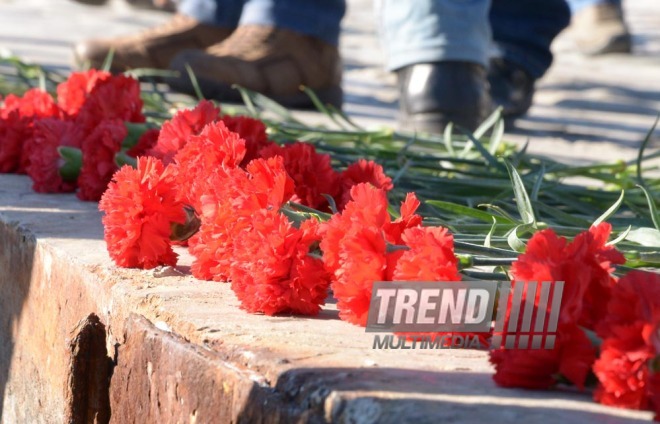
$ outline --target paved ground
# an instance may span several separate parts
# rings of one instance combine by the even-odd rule
[[[635,55],[614,55],[601,58],[585,58],[575,52],[568,33],[561,36],[554,45],[557,58],[551,70],[539,83],[535,104],[527,117],[517,123],[518,128],[508,132],[508,139],[518,142],[531,139],[531,151],[542,152],[567,160],[631,158],[660,108],[660,3],[653,0],[630,0],[623,3],[634,37]],[[119,0],[112,0],[110,7],[96,8],[77,4],[67,0],[0,0],[0,48],[6,48],[28,60],[66,69],[70,62],[70,47],[75,41],[90,37],[106,36],[130,32],[166,20],[168,14],[149,11],[135,11]],[[377,38],[371,0],[348,0],[349,6],[341,42],[341,48],[345,63],[345,88],[347,95],[346,112],[367,125],[390,125],[395,120],[397,107],[393,76],[382,70],[382,57]],[[657,136],[651,147],[658,148]]]

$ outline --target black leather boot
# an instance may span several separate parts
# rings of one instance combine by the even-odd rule
[[[475,129],[493,110],[489,92],[486,71],[483,66],[474,63],[453,61],[443,61],[444,62],[427,63],[411,65],[397,70],[398,81],[400,112],[399,124],[402,129],[430,133],[441,133],[449,122],[471,131]]]
[[[512,62],[497,58],[491,59],[488,74],[488,79],[490,86],[490,94],[495,105],[503,107],[503,114],[506,119],[510,121],[525,114],[531,106],[533,98],[535,79],[523,69]]]

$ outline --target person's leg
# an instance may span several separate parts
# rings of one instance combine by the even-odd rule
[[[449,121],[468,129],[474,129],[484,119],[491,109],[486,80],[486,72],[491,40],[488,18],[490,0],[418,0],[414,1],[382,0],[377,6],[377,11],[380,15],[382,37],[388,69],[397,72],[399,92],[400,126],[404,129],[427,132],[440,132]]]
[[[329,44],[337,46],[339,41],[340,23],[346,11],[345,0],[247,0],[240,19],[240,25],[255,25],[274,26],[280,28],[285,28],[303,34],[315,37],[324,41]]]
[[[619,0],[567,0],[572,14],[578,13],[586,8],[598,5],[599,4],[612,4],[620,7],[622,2]]]
[[[185,77],[168,80],[171,86],[180,91],[194,93],[194,88],[185,73],[187,65],[191,67],[205,96],[228,102],[241,102],[240,93],[232,87],[238,85],[261,93],[288,107],[313,108],[313,102],[299,87],[305,86],[314,90],[321,101],[341,108],[342,99],[341,78],[341,65],[337,46],[341,21],[346,7],[345,0],[249,0],[245,3],[238,27],[229,38],[203,51],[187,50],[176,56],[169,67]]]
[[[570,22],[570,11],[565,0],[493,0],[490,17],[494,40],[499,50],[502,58],[520,66],[535,79],[540,78],[550,66],[552,62],[551,44],[554,39]]]
[[[233,28],[237,27],[245,4],[246,0],[182,0],[178,5],[177,9],[178,13],[191,17],[202,23],[222,27]]]
[[[100,67],[110,52],[114,52],[112,70],[119,72],[134,68],[157,68],[166,69],[175,55],[186,49],[204,49],[227,38],[238,24],[244,0],[185,0],[180,3],[179,13],[172,19],[163,25],[135,34],[107,39],[93,39],[78,43],[74,48],[74,58],[78,65],[88,64],[93,67]]]
[[[598,55],[610,53],[630,53],[632,49],[631,37],[624,18],[621,0],[568,0],[573,15],[571,25],[571,32],[578,49],[583,53],[589,55]]]
[[[532,104],[535,81],[545,73],[552,63],[552,56],[550,46],[555,37],[567,26],[570,20],[570,12],[565,0],[493,0],[490,17],[494,40],[498,51],[495,57],[491,59],[489,73],[490,92],[494,102],[503,108],[504,115],[509,118],[514,118],[525,114]]]
[[[383,45],[386,53],[386,68],[393,71],[412,64],[445,61],[462,61],[475,63],[487,66],[491,37],[488,15],[491,0],[420,0],[412,1],[390,0],[380,0],[377,5],[377,12],[380,16]]]

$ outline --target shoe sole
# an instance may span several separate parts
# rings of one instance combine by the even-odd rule
[[[632,49],[632,44],[630,35],[625,34],[613,38],[605,45],[601,47],[595,49],[589,50],[583,50],[583,54],[590,56],[595,56],[607,54],[616,54],[614,53],[626,54],[631,53]]]
[[[197,79],[201,92],[205,98],[214,99],[221,102],[232,103],[244,103],[239,91],[226,84],[198,77]],[[310,110],[316,110],[318,109],[308,95],[301,91],[301,92],[288,95],[274,95],[264,94],[269,98],[283,106],[288,108]],[[315,90],[314,92],[322,104],[326,105],[329,104],[341,110],[343,102],[343,89],[339,86],[334,86],[327,88]],[[173,90],[192,95],[196,95],[193,85],[187,78],[166,79],[166,81]]]

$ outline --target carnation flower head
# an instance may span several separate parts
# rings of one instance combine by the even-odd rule
[[[76,181],[64,181],[60,173],[60,168],[64,163],[58,152],[58,148],[63,146],[80,148],[80,130],[72,122],[53,118],[46,118],[35,122],[33,137],[31,141],[32,145],[27,172],[33,182],[33,191],[44,193],[73,192],[76,188]]]
[[[595,349],[589,339],[581,328],[575,324],[562,324],[558,326],[557,338],[553,349],[524,350],[512,349],[500,349],[490,351],[489,358],[495,369],[493,379],[497,385],[504,387],[535,389],[543,390],[552,388],[558,383],[560,375],[581,389],[584,388],[585,382],[595,359]]]
[[[231,264],[231,283],[232,289],[241,303],[242,308],[252,313],[261,312],[267,315],[272,315],[285,312],[304,315],[317,315],[327,295],[329,277],[321,260],[309,255],[312,245],[319,240],[315,229],[316,223],[308,220],[302,223],[299,229],[295,228],[285,216],[273,210],[260,210],[253,215],[250,229],[239,233],[234,241],[234,253]]]
[[[195,108],[178,111],[171,119],[163,124],[161,130],[157,143],[148,153],[150,156],[154,156],[160,159],[166,164],[172,162],[176,154],[186,143],[191,135],[198,135],[208,124],[217,121],[220,111],[211,101],[201,100]]]
[[[69,116],[75,116],[85,102],[90,92],[96,87],[97,83],[110,78],[110,72],[93,69],[80,72],[72,72],[69,76],[66,81],[57,86],[57,103],[61,110]]]
[[[351,199],[350,191],[353,186],[362,183],[368,183],[376,187],[389,192],[393,187],[391,178],[386,175],[381,165],[373,161],[368,161],[364,159],[360,159],[346,168],[340,175],[340,182],[341,188],[336,199],[337,208],[340,212]]]
[[[296,197],[292,200],[315,209],[324,211],[329,209],[328,200],[323,196],[326,194],[335,198],[339,189],[339,174],[332,168],[330,156],[326,154],[319,154],[313,145],[301,142],[296,142],[282,146],[274,144],[261,150],[262,157],[267,158],[274,156],[282,156],[287,171],[294,181]]]
[[[110,256],[121,267],[134,267],[147,269],[162,265],[176,266],[177,255],[173,252],[170,241],[171,227],[172,223],[184,224],[185,214],[183,206],[176,198],[175,182],[172,168],[164,166],[157,158],[141,157],[137,159],[137,170],[125,165],[115,175],[99,204],[99,209],[105,213],[103,218],[104,234]]]
[[[391,281],[397,262],[404,254],[403,250],[387,248],[392,245],[398,245],[403,242],[402,234],[406,229],[420,226],[421,218],[414,213],[419,203],[413,194],[409,195],[402,205],[400,218],[393,222],[388,212],[388,204],[386,192],[366,183],[354,185],[351,191],[352,198],[341,213],[335,215],[321,227],[323,237],[320,245],[326,269],[333,275],[332,288],[342,320],[364,326],[366,322],[373,283],[377,281]]]
[[[89,201],[98,201],[107,187],[113,175],[118,168],[115,162],[115,156],[121,149],[121,144],[127,134],[127,130],[123,122],[115,119],[101,121],[87,137],[83,140],[81,149],[83,157],[82,167],[78,179],[79,188],[77,195],[79,199]]]
[[[598,326],[598,335],[603,338],[600,357],[594,365],[593,369],[599,383],[594,395],[594,400],[607,405],[635,409],[653,409],[658,412],[660,398],[657,392],[657,370],[652,369],[651,364],[660,358],[660,274],[638,271],[631,271],[623,277],[613,286],[605,317]]]
[[[0,172],[7,173],[15,172],[25,174],[29,165],[30,147],[30,141],[33,135],[34,123],[39,119],[59,116],[59,110],[50,94],[42,90],[34,88],[29,90],[21,97],[9,95],[5,98],[3,106],[0,110]]]
[[[491,352],[491,360],[496,366],[495,382],[501,385],[510,386],[523,382],[519,387],[538,388],[533,381],[538,378],[539,369],[548,371],[542,385],[557,383],[556,374],[560,374],[578,387],[583,388],[590,367],[595,359],[595,354],[588,349],[583,329],[593,331],[597,322],[603,319],[606,313],[605,308],[611,296],[610,291],[616,280],[612,275],[612,264],[625,262],[623,256],[612,246],[605,245],[612,229],[608,223],[603,223],[581,233],[570,243],[550,229],[536,232],[529,241],[526,250],[512,266],[514,285],[520,282],[564,281],[563,291],[554,354],[549,356],[547,351],[529,350],[500,350]],[[538,369],[518,367],[526,361],[532,361]],[[580,356],[573,355],[582,352]]]
[[[201,196],[208,192],[209,175],[216,169],[225,170],[235,168],[241,163],[245,154],[245,141],[236,133],[229,130],[222,121],[206,125],[199,135],[191,135],[188,141],[176,154],[174,160],[178,168],[177,177],[182,200],[199,210]]]
[[[262,149],[274,144],[273,142],[268,139],[266,132],[266,127],[264,123],[258,119],[246,116],[236,116],[222,115],[221,120],[230,130],[239,134],[241,138],[245,140],[246,153],[240,166],[245,167],[251,161],[259,157]]]
[[[201,226],[198,233],[189,242],[189,249],[195,260],[192,265],[192,274],[201,279],[212,279],[216,281],[226,281],[229,277],[230,263],[234,252],[233,243],[234,238],[243,231],[250,230],[253,214],[260,210],[277,210],[293,196],[293,182],[286,172],[281,156],[267,159],[256,159],[249,164],[245,171],[241,168],[217,169],[208,176],[208,192],[200,198],[200,208]]]
[[[143,103],[141,96],[139,81],[135,78],[124,75],[114,75],[110,77],[99,79],[96,83],[80,108],[75,118],[77,125],[81,126],[87,133],[92,132],[101,121],[115,120],[126,122],[140,123],[146,121],[142,111]]]
[[[616,280],[611,274],[613,270],[612,264],[621,264],[625,262],[624,256],[613,247],[605,245],[612,229],[609,223],[603,223],[579,234],[570,244],[562,237],[558,237],[554,231],[550,229],[540,231],[534,234],[528,243],[526,250],[512,266],[513,281],[564,281],[563,298],[559,322],[576,322],[593,331],[596,322],[603,318],[605,308],[610,297],[610,291]]]
[[[394,281],[461,281],[458,271],[458,260],[454,254],[453,237],[445,227],[413,227],[405,230],[402,237],[404,244],[409,248],[402,253],[397,262],[393,277]]]

